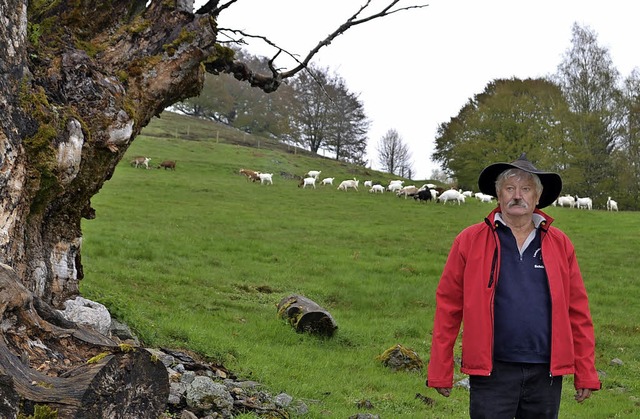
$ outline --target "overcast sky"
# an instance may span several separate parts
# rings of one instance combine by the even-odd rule
[[[614,65],[626,78],[634,67],[640,67],[639,41],[640,37],[640,3],[633,0],[543,0],[529,1],[507,0],[401,0],[400,5],[429,4],[426,8],[401,12],[353,27],[320,52],[313,61],[319,66],[327,67],[345,80],[350,91],[359,95],[371,124],[368,159],[378,168],[376,147],[381,137],[390,129],[396,129],[413,154],[414,179],[428,178],[436,165],[430,161],[438,125],[457,115],[464,104],[493,80],[501,78],[536,78],[555,73],[564,53],[571,47],[571,29],[574,22],[597,33],[599,45],[608,48]],[[218,27],[239,29],[251,34],[262,35],[289,52],[303,57],[323,39],[365,4],[367,0],[240,0],[219,16]],[[245,49],[255,55],[272,56],[274,51],[261,42],[251,42]],[[389,0],[371,0],[370,11],[377,12]],[[292,67],[291,62],[283,59],[277,66]],[[204,0],[196,0],[196,6],[203,4]]]

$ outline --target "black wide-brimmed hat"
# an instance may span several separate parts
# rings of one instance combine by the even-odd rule
[[[537,208],[543,208],[553,203],[558,197],[562,189],[562,179],[557,173],[540,171],[527,159],[524,152],[518,159],[510,163],[501,162],[492,164],[483,169],[478,180],[479,189],[483,193],[497,197],[495,182],[498,176],[504,171],[510,169],[518,169],[535,174],[539,177],[543,186],[543,190]]]

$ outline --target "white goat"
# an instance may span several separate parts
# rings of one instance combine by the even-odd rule
[[[306,186],[312,186],[315,190],[316,186],[315,187],[316,178],[314,177],[307,177],[302,180],[302,185],[301,183],[302,188],[306,188]]]
[[[375,185],[373,185],[369,191],[371,193],[384,193],[385,189],[384,186],[377,184]]]
[[[268,184],[273,184],[273,180],[272,179],[273,173],[258,173],[259,179],[260,177],[261,184],[267,183]]]
[[[461,202],[465,202],[465,197],[459,191],[452,189],[442,192],[438,198],[438,199],[444,203],[448,201],[457,201],[460,206]]]
[[[592,199],[587,197],[583,198],[579,198],[576,194],[576,206],[578,209],[583,208],[590,210],[592,209]]]
[[[311,171],[310,171],[306,174],[310,177],[312,177],[317,180],[321,172],[322,171],[317,171],[313,170]]]
[[[332,177],[330,178],[324,178],[321,183],[321,185],[333,185],[333,180],[336,178]]]
[[[390,183],[388,187],[387,188],[388,191],[392,192],[396,192],[402,189],[403,188],[402,183]]]
[[[131,160],[130,164],[136,168],[143,166],[147,169],[149,169],[149,163],[151,159],[147,157],[141,156],[136,156]]]
[[[618,205],[616,201],[611,199],[611,197],[608,197],[607,204],[607,210],[610,211],[618,211]]]
[[[556,202],[560,207],[564,207],[565,205],[571,208],[573,208],[574,207],[576,202],[574,197],[570,196],[571,195],[567,195],[565,196],[561,196],[557,198]]]
[[[363,185],[364,185],[365,188],[370,188],[374,185],[373,184],[371,180],[366,180],[368,181],[365,181]]]
[[[341,182],[337,189],[346,191],[350,188],[352,188],[358,191],[359,180],[356,180],[355,178],[350,180],[345,180]]]

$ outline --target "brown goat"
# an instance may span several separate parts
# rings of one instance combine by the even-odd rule
[[[247,181],[251,180],[253,182],[260,181],[260,177],[259,177],[258,173],[252,170],[242,168],[244,169],[240,169],[239,173],[243,174],[247,179]]]
[[[166,160],[162,162],[161,162],[159,166],[157,167],[158,169],[163,168],[166,170],[168,169],[173,170],[177,169],[176,168],[176,161],[170,160]]]

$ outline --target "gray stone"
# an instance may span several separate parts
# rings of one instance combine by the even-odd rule
[[[196,373],[193,371],[186,371],[182,374],[181,381],[181,382],[189,384],[193,382],[193,381],[196,377]]]
[[[232,413],[234,401],[224,385],[214,382],[210,378],[203,376],[196,376],[187,388],[186,397],[187,404],[190,408],[209,413],[218,412],[224,417],[230,417]]]
[[[278,394],[275,398],[275,402],[276,406],[283,407],[288,407],[291,403],[293,399],[292,397],[285,393],[280,393],[282,394]]]
[[[129,327],[125,324],[120,322],[115,319],[111,319],[110,332],[112,336],[114,336],[123,341],[128,341],[132,342],[136,346],[140,346],[139,340],[133,333]]]
[[[89,326],[105,336],[109,335],[111,324],[111,317],[105,306],[98,303],[79,296],[72,300],[68,300],[64,302],[65,309],[59,312],[68,320],[78,324]]]
[[[470,387],[469,378],[467,377],[459,381],[454,384],[454,387],[459,387],[468,390],[470,390]]]

